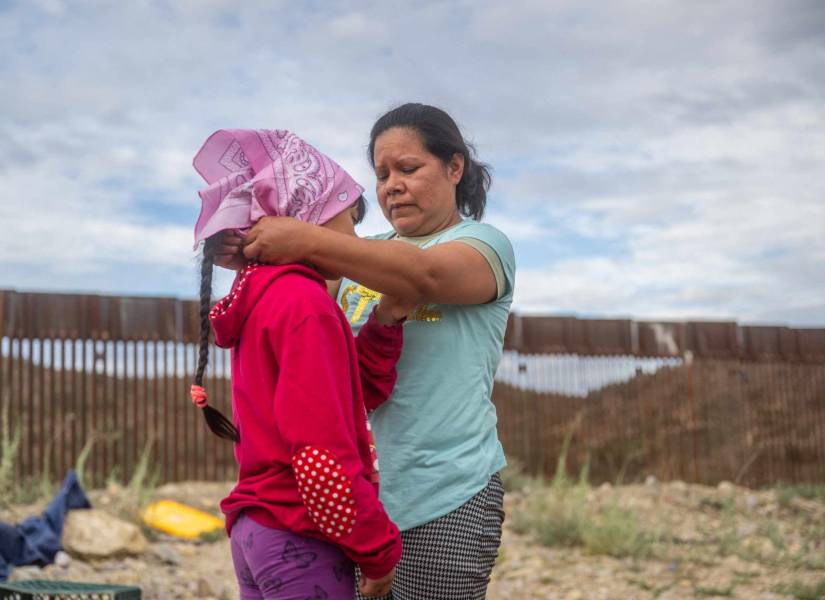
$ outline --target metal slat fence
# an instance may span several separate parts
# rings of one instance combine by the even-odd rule
[[[710,483],[727,478],[755,486],[780,481],[825,481],[825,329],[739,326],[735,323],[662,323],[511,315],[505,342],[505,353],[493,392],[504,449],[533,472],[552,473],[564,434],[575,428],[569,458],[572,471],[589,459],[593,480],[633,479],[647,474]],[[58,481],[90,440],[94,440],[85,475],[96,486],[112,476],[129,479],[142,452],[149,444],[162,481],[193,479],[226,480],[236,477],[231,445],[211,435],[187,395],[196,363],[198,323],[196,302],[166,298],[140,298],[0,291],[0,399],[9,412],[2,423],[7,433],[17,428],[22,440],[14,468],[20,486],[45,474]],[[228,353],[214,348],[207,376],[210,402],[229,414]]]
[[[692,361],[668,361],[626,377],[617,376],[613,382],[584,392],[568,387],[553,359],[564,360],[568,370],[586,373],[605,369],[616,373],[620,366],[634,365],[633,357],[565,357],[518,355],[512,359],[524,365],[520,382],[498,377],[493,396],[498,415],[499,434],[508,456],[516,458],[531,473],[552,477],[565,436],[572,434],[567,461],[568,473],[577,474],[587,462],[592,483],[641,480],[650,474],[662,480],[678,479],[709,484],[727,480],[754,487],[784,482],[825,482],[825,364],[744,361],[737,359],[699,359]]]
[[[9,436],[18,430],[22,441],[14,464],[16,481],[26,486],[46,475],[58,481],[76,462],[87,442],[92,444],[84,472],[94,486],[113,476],[128,481],[144,449],[151,448],[151,457],[161,481],[192,479],[229,480],[236,476],[231,444],[215,437],[207,429],[199,410],[192,406],[188,391],[197,362],[197,308],[194,302],[163,298],[129,298],[63,294],[0,292],[0,400],[7,410],[4,426]],[[230,414],[229,353],[213,346],[207,376],[211,404]]]

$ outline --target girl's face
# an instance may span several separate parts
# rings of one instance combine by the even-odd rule
[[[321,226],[345,234],[355,236],[355,222],[357,218],[358,207],[354,205],[344,210]]]
[[[461,218],[456,205],[456,187],[463,175],[464,157],[460,154],[455,154],[448,164],[444,164],[440,159],[426,150],[419,135],[413,128],[396,127],[387,130],[376,138],[374,149],[374,167],[377,180],[376,189],[379,204],[385,216],[397,233],[406,236],[423,236],[438,231],[459,222]]]

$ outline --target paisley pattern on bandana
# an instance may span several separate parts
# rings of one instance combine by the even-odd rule
[[[263,216],[289,216],[314,224],[323,224],[356,201],[364,190],[347,172],[331,159],[295,134],[286,130],[227,130],[218,130],[209,137],[194,159],[194,167],[209,184],[207,188],[199,192],[202,202],[202,209],[195,230],[195,243],[225,229],[246,229]]]
[[[278,207],[282,214],[317,224],[324,206],[317,203],[315,199],[328,195],[334,182],[335,174],[332,161],[297,136],[285,130],[258,130],[258,134],[271,159],[280,163],[280,169],[273,168],[273,179],[278,191]]]

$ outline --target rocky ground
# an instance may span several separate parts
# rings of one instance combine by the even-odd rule
[[[539,545],[533,532],[512,525],[531,510],[530,499],[550,491],[540,487],[507,494],[508,517],[500,556],[488,595],[489,599],[629,600],[658,598],[663,600],[722,597],[773,600],[787,599],[816,600],[825,592],[825,502],[821,497],[807,498],[775,490],[757,492],[724,484],[715,488],[677,482],[661,484],[652,480],[643,485],[590,487],[582,498],[590,507],[619,506],[636,514],[653,541],[634,559],[589,554],[586,548]],[[238,598],[226,538],[188,543],[144,529],[149,545],[139,556],[118,556],[95,560],[62,555],[58,565],[15,568],[11,580],[39,578],[140,585],[144,599],[210,598],[218,600]],[[164,486],[154,491],[154,497],[173,499],[213,512],[229,484],[183,483]],[[94,506],[128,519],[129,491],[117,488],[89,493]],[[41,511],[46,502],[0,511],[0,520],[11,523]]]

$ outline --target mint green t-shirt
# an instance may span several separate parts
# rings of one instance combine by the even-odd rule
[[[425,249],[436,244],[465,239],[478,250],[477,240],[486,245],[481,252],[489,262],[487,247],[496,253],[504,276],[497,299],[482,305],[428,305],[418,308],[404,324],[404,346],[398,366],[397,384],[389,400],[370,414],[370,420],[376,440],[381,474],[380,497],[389,515],[402,531],[436,519],[461,506],[487,484],[491,475],[506,465],[504,454],[496,432],[496,412],[491,400],[494,375],[501,356],[504,335],[513,293],[515,262],[512,246],[505,235],[490,225],[467,220],[418,242],[407,239]],[[356,334],[381,295],[345,278],[339,287],[338,300]],[[374,237],[386,240],[397,236],[393,232]]]

